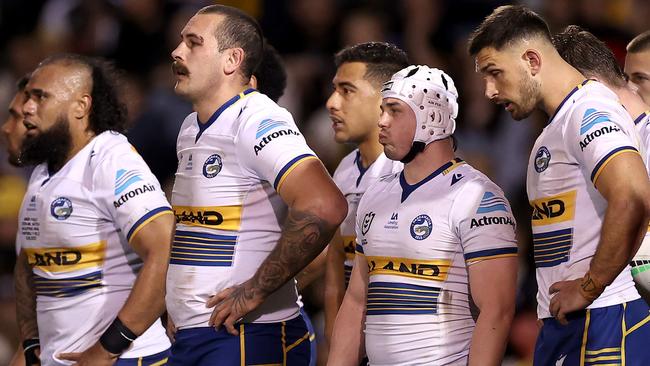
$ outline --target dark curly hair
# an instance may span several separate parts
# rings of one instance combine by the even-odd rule
[[[257,87],[258,91],[266,95],[276,103],[284,93],[287,82],[287,76],[283,61],[277,50],[273,46],[266,42],[264,43],[263,56],[261,62],[256,70],[253,74],[257,80]]]
[[[91,97],[92,101],[89,118],[89,129],[93,131],[96,135],[109,130],[122,133],[126,130],[127,116],[127,108],[119,96],[119,83],[121,78],[121,74],[113,64],[105,59],[74,54],[59,54],[46,59],[39,64],[39,67],[51,64],[63,64],[67,66],[76,66],[84,68],[90,72],[92,81],[91,92]]]

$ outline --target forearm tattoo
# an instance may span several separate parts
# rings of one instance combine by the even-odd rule
[[[336,228],[321,218],[308,212],[302,212],[290,209],[279,240],[275,248],[261,265],[252,280],[252,294],[241,294],[246,297],[258,295],[267,296],[279,288],[297,274],[313,260],[324,248],[332,237]]]

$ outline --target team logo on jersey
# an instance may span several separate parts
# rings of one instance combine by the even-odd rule
[[[483,214],[491,212],[498,211],[508,212],[506,206],[507,204],[504,198],[497,196],[491,192],[485,192],[480,203],[478,208],[476,212],[478,214]]]
[[[122,192],[132,184],[139,181],[143,181],[142,180],[138,171],[132,170],[128,171],[124,169],[117,170],[115,181],[115,195],[119,195]]]
[[[584,113],[580,129],[580,135],[582,135],[589,131],[592,127],[598,124],[610,121],[610,116],[607,112],[599,111],[592,108],[588,108]]]
[[[423,240],[427,238],[431,234],[432,228],[432,222],[429,216],[425,214],[421,214],[416,217],[411,223],[410,228],[410,232],[412,237],[417,240]]]
[[[535,156],[534,163],[535,170],[539,173],[540,173],[547,169],[550,161],[551,159],[551,155],[548,149],[544,146],[543,146],[538,149],[538,150]]]
[[[530,203],[533,209],[532,218],[532,226],[546,225],[573,220],[575,211],[576,190],[562,193],[558,195],[543,198],[532,201]]]
[[[222,160],[219,154],[211,154],[206,160],[203,166],[203,171],[202,169],[203,175],[207,178],[212,178],[218,175],[222,168]]]
[[[368,212],[364,217],[361,230],[363,235],[366,235],[369,230],[373,220],[375,216],[375,212]]]
[[[52,202],[50,211],[52,216],[58,220],[66,220],[72,214],[73,210],[72,202],[67,198],[63,197],[59,197]]]
[[[283,121],[277,121],[270,119],[266,119],[262,121],[261,121],[256,132],[256,139],[258,139],[263,136],[270,131],[277,128],[285,127],[289,127],[287,123]]]

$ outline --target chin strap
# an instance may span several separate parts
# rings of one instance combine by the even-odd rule
[[[416,155],[423,151],[426,144],[423,142],[415,141],[417,142],[414,142],[409,152],[399,161],[403,163],[403,164],[407,164],[408,163],[414,159]]]

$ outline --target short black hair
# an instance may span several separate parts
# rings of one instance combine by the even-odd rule
[[[241,69],[243,76],[248,81],[260,63],[263,57],[263,34],[259,23],[252,17],[239,9],[233,7],[222,5],[210,5],[199,10],[197,14],[219,14],[224,16],[224,19],[216,29],[215,34],[219,47],[219,52],[232,48],[238,47],[244,49],[244,58]]]
[[[645,51],[650,49],[650,30],[637,35],[632,41],[630,41],[627,46],[626,49],[628,53],[636,53]]]
[[[366,42],[347,47],[341,50],[334,56],[334,61],[337,68],[345,63],[354,62],[360,62],[366,64],[365,78],[380,85],[389,80],[394,74],[410,65],[407,54],[402,50],[393,44],[385,42]]]
[[[553,36],[553,43],[559,54],[565,61],[578,70],[587,77],[595,77],[601,79],[611,85],[618,87],[624,86],[626,82],[625,74],[618,63],[612,51],[608,48],[606,44],[586,30],[576,25],[569,25],[561,32]]]
[[[272,45],[264,41],[263,57],[260,64],[257,69],[253,74],[257,80],[257,89],[262,93],[266,95],[276,103],[284,93],[287,83],[287,75],[283,61],[277,50]]]
[[[521,39],[533,37],[540,37],[551,43],[551,35],[547,24],[543,18],[536,13],[526,7],[519,5],[505,5],[497,8],[489,15],[488,15],[470,37],[468,49],[470,55],[477,55],[483,48],[491,47],[500,51],[503,47]]]
[[[24,91],[25,88],[30,79],[31,73],[28,73],[24,75],[16,82],[16,89],[20,92]]]
[[[59,54],[46,59],[39,64],[39,67],[48,65],[61,63],[67,66],[73,66],[82,67],[89,71],[92,83],[91,90],[91,106],[89,118],[89,129],[97,135],[105,131],[111,130],[122,133],[126,130],[127,114],[127,108],[119,96],[119,86],[121,78],[121,74],[114,65],[113,63],[101,58],[84,56],[76,54]]]

